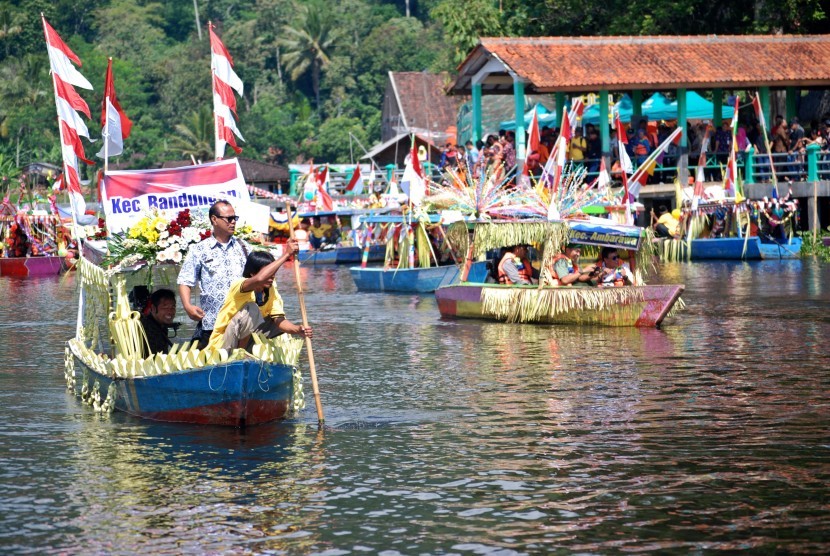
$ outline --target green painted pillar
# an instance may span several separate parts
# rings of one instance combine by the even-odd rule
[[[748,150],[747,150],[745,158],[744,175],[744,182],[747,184],[751,184],[755,183],[754,172],[754,163],[755,155],[754,153],[755,149],[751,144]]]
[[[610,140],[609,117],[609,94],[607,90],[600,90],[600,118],[599,127],[601,143],[601,156],[605,163],[606,167],[610,171],[611,166],[610,157]]]
[[[806,146],[807,162],[807,166],[808,170],[807,177],[808,182],[816,182],[819,180],[818,167],[818,159],[820,148],[815,142]]]
[[[561,126],[561,121],[563,112],[566,102],[565,98],[565,94],[561,92],[555,93],[556,116],[557,126]]]
[[[771,117],[770,110],[771,110],[770,101],[770,87],[759,87],[759,96],[764,116],[765,121],[768,126],[774,125],[774,121]]]
[[[481,84],[472,84],[472,140],[474,145],[483,137],[482,125],[482,88]]]
[[[514,101],[516,126],[515,135],[515,144],[517,167],[517,172],[522,170],[525,157],[525,132],[524,123],[525,101],[524,83],[514,77]]]
[[[789,124],[793,118],[797,116],[797,99],[800,93],[795,87],[786,87],[786,120]]]
[[[632,128],[636,128],[642,115],[642,90],[637,90],[632,91],[632,100],[633,108],[632,119],[631,124]]]
[[[688,133],[687,110],[687,91],[685,88],[677,89],[678,119],[678,125],[682,130],[679,148],[680,155],[678,159],[678,179],[681,187],[685,187],[688,182],[689,171],[688,166],[689,149],[687,131]]]
[[[289,196],[297,196],[296,185],[298,180],[301,174],[300,170],[294,169],[290,169],[289,172],[290,181],[289,184]]]
[[[715,130],[719,129],[722,123],[723,105],[723,89],[717,88],[713,90],[713,116],[712,120]]]

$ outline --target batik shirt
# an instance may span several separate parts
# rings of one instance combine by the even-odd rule
[[[219,243],[213,236],[190,247],[183,263],[177,280],[178,284],[193,287],[198,284],[200,291],[200,305],[205,314],[201,324],[202,330],[212,330],[218,314],[233,281],[241,277],[247,256],[251,249],[247,244],[233,238],[226,244]]]

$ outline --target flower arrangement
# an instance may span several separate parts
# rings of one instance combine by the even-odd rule
[[[109,257],[105,260],[105,264],[119,264],[128,259],[132,261],[141,260],[149,264],[166,263],[178,264],[182,261],[190,246],[212,236],[206,219],[192,216],[188,208],[178,213],[174,219],[170,220],[161,212],[155,211],[149,213],[131,227],[125,233],[112,236],[109,241]],[[250,226],[239,226],[234,236],[253,243],[259,243],[259,236],[253,232]]]

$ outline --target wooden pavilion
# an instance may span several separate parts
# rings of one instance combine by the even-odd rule
[[[713,121],[719,124],[724,89],[758,89],[766,121],[770,123],[770,89],[786,89],[788,120],[796,111],[796,94],[803,88],[830,88],[830,35],[784,35],[710,36],[662,36],[482,38],[459,66],[457,77],[449,89],[449,94],[472,95],[474,139],[481,138],[481,99],[483,94],[513,94],[515,102],[515,119],[519,122],[525,112],[524,93],[550,93],[555,95],[557,110],[566,104],[565,95],[600,92],[600,121],[609,121],[609,92],[629,92],[633,100],[635,117],[640,116],[643,91],[675,91],[678,102],[678,123],[684,130],[681,140],[679,170],[682,184],[688,177],[688,143],[686,131],[686,90],[712,90],[714,99]],[[525,157],[525,132],[519,125],[516,135],[517,159],[521,165]],[[608,125],[600,127],[603,157],[609,165],[610,141]]]

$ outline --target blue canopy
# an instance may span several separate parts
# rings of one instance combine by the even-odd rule
[[[661,93],[657,92],[642,103],[642,114],[650,120],[672,120],[677,118],[677,108],[676,104],[672,107],[670,102],[666,96]]]
[[[694,91],[687,91],[686,95],[687,105],[687,119],[713,119],[714,115],[714,103],[705,99]],[[722,119],[732,119],[734,112],[734,108],[730,106],[722,106]],[[677,100],[669,104],[673,110],[673,115],[671,119],[677,119]]]
[[[622,122],[629,122],[633,113],[633,104],[631,99],[627,94],[623,94],[619,101],[613,105],[609,113],[619,112],[620,116]],[[600,124],[600,106],[595,104],[590,106],[584,111],[582,119],[583,124],[589,123],[595,125]]]
[[[538,110],[538,118],[540,127],[544,125],[549,125],[551,115],[555,122],[555,115],[550,113],[550,112],[542,103],[537,103],[536,105],[526,112],[523,118],[525,128],[529,127],[531,123],[534,109]],[[516,130],[516,125],[515,120],[511,120],[507,121],[503,121],[499,123],[499,128],[505,130]],[[547,117],[549,119],[543,123],[543,119]]]

